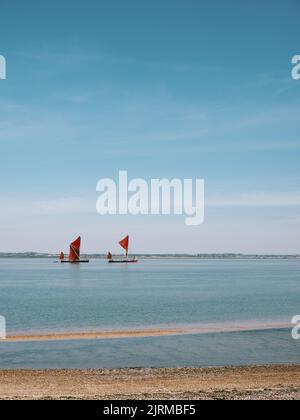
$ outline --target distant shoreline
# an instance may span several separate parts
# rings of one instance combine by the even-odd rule
[[[236,260],[243,259],[300,259],[300,254],[283,255],[269,254],[243,254],[225,253],[219,254],[214,254],[135,254],[136,257],[144,259],[238,259]],[[26,252],[22,253],[0,253],[0,259],[58,259],[58,254],[31,252]],[[99,259],[106,259],[106,254],[82,254],[82,258]],[[121,257],[121,255],[116,255],[116,257]]]

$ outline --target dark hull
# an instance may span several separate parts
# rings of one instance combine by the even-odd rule
[[[133,264],[138,263],[138,260],[109,260],[109,263],[112,264]]]
[[[88,263],[91,261],[87,260],[71,261],[64,260],[62,261],[61,262],[61,263],[76,264],[84,263]]]

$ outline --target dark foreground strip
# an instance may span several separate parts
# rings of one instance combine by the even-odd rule
[[[128,400],[120,401],[101,401],[68,401],[68,405],[60,409],[64,410],[67,418],[77,417],[87,419],[115,417],[131,419],[135,419],[144,417],[148,418],[167,417],[192,417],[199,416],[200,412],[200,401],[191,401],[132,401]],[[55,419],[64,413],[60,412],[57,404],[53,404],[47,400],[47,407],[38,405],[25,404],[22,409],[22,416],[29,414],[31,418],[44,418],[43,414],[47,414],[47,417]],[[10,409],[10,414],[13,415],[13,410]],[[17,407],[19,411],[21,409]]]

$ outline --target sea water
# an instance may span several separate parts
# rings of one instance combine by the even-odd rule
[[[12,343],[0,341],[0,368],[14,367],[29,368],[158,366],[201,366],[239,364],[280,363],[300,363],[300,342],[292,339],[291,328],[279,328],[280,324],[289,326],[293,316],[300,313],[300,261],[295,259],[246,259],[242,260],[230,259],[209,260],[199,259],[142,259],[138,265],[109,265],[103,260],[95,260],[88,264],[76,265],[60,264],[48,259],[0,259],[0,315],[5,316],[8,335],[53,332],[68,332],[154,328],[200,328],[215,325],[225,332],[163,337],[130,338],[110,340],[89,340],[62,342]],[[231,324],[242,329],[245,325],[253,331],[226,332]]]

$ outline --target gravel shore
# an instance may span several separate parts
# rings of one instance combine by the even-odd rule
[[[41,399],[54,400],[79,399],[98,400],[105,399],[120,400],[133,399],[137,400],[152,399],[164,399],[168,400],[177,399],[198,400],[203,399],[250,400],[296,400],[300,399],[300,366],[254,366],[250,367],[233,367],[201,369],[202,368],[148,369],[143,368],[129,369],[101,370],[47,370],[43,371],[21,370],[0,370],[0,399],[14,400],[27,399],[37,400]]]

